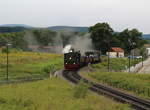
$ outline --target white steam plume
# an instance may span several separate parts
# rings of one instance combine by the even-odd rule
[[[24,39],[28,44],[28,48],[32,50],[33,51],[39,51],[38,49],[39,45],[39,42],[38,44],[37,40],[31,31],[25,31]]]
[[[65,53],[69,53],[72,47],[71,45],[66,45],[62,52]]]

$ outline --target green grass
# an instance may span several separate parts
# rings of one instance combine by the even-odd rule
[[[19,84],[13,84],[0,86],[0,110],[131,110],[127,105],[114,102],[111,100],[102,96],[98,96],[94,94],[89,91],[87,91],[86,96],[83,98],[78,98],[74,97],[74,95],[76,87],[75,87],[71,85],[66,81],[62,80],[58,78],[54,78],[50,79],[46,79],[41,81],[27,83]]]
[[[95,79],[100,82],[105,83],[109,85],[113,86],[117,88],[120,88],[127,91],[131,92],[135,94],[143,97],[148,98],[150,99],[150,75],[142,74],[133,74],[129,73],[113,72],[95,72],[90,74],[89,75],[89,76]]]
[[[129,59],[127,58],[110,58],[110,71],[118,71],[116,72],[121,71],[122,71],[126,69],[128,67],[129,67]],[[100,70],[103,71],[107,71],[108,65],[108,61],[107,57],[102,57],[102,62],[101,63],[92,65],[92,66],[94,69],[98,69],[100,72]],[[133,66],[142,61],[140,60],[142,59],[131,59],[131,65],[130,66]]]
[[[25,78],[38,77],[36,76],[41,77],[48,76],[50,71],[52,70],[48,69],[48,67],[49,69],[52,65],[54,70],[55,68],[55,71],[61,68],[63,68],[63,55],[52,54],[44,53],[25,52],[24,52],[20,52],[16,53],[10,53],[9,56],[9,79],[12,80],[20,79]],[[0,80],[5,80],[6,76],[6,54],[4,54],[0,53]]]

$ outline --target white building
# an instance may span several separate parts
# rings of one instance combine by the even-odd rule
[[[147,55],[150,56],[150,48],[146,48],[147,50]]]
[[[150,56],[150,44],[146,44],[144,45],[147,51],[147,55]]]
[[[118,47],[111,47],[110,51],[109,52],[109,56],[113,58],[120,57],[124,57],[124,50],[122,48]],[[108,52],[105,54],[108,55]]]

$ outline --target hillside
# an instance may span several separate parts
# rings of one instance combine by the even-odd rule
[[[0,25],[0,27],[19,27],[30,28],[34,28],[32,26],[24,24],[2,24],[4,25]]]
[[[15,32],[20,32],[26,30],[34,29],[34,28],[38,29],[38,27],[33,27],[28,25],[22,24],[8,24],[4,25],[0,25],[0,33],[4,33]],[[44,27],[47,29],[54,31],[67,31],[82,32],[88,32],[88,27],[82,27],[68,26],[53,26],[49,27]]]
[[[143,37],[146,39],[150,39],[150,34],[143,34]]]
[[[20,32],[25,30],[29,30],[29,28],[21,27],[0,27],[0,33],[7,33],[16,32]]]
[[[88,32],[88,27],[81,27],[67,26],[51,26],[53,27],[48,27],[48,29],[55,31],[60,31],[65,30],[79,32]]]

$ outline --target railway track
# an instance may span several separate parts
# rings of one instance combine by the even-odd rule
[[[116,100],[120,102],[127,103],[129,104],[134,108],[138,110],[150,110],[150,101],[148,100],[143,99],[129,94],[123,92],[112,88],[110,87],[105,86],[101,84],[95,83],[84,78],[82,78],[79,74],[78,75],[76,71],[65,71],[64,69],[63,74],[63,76],[67,79],[73,83],[77,84],[77,82],[78,84],[80,80],[82,80],[86,83],[91,85],[91,87],[89,89],[99,94],[101,94],[111,97]]]

